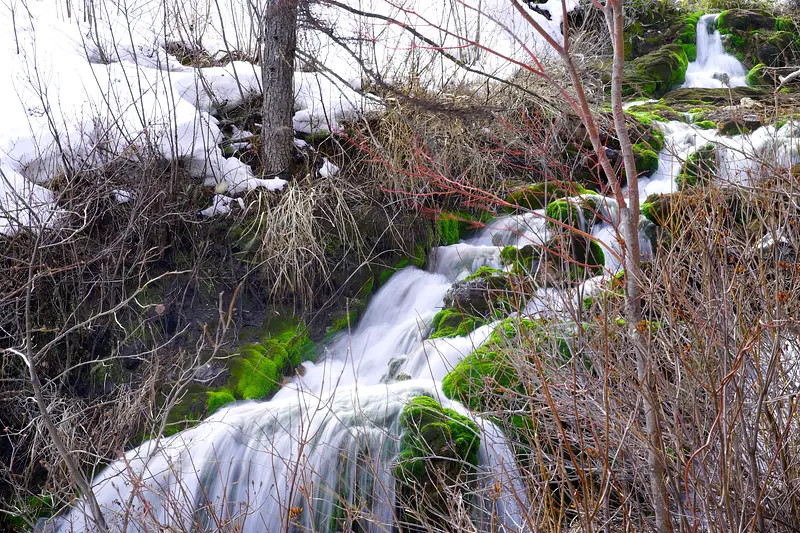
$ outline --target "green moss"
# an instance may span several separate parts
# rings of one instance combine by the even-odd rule
[[[440,311],[435,315],[433,322],[433,333],[428,337],[432,339],[439,338],[452,338],[465,336],[486,323],[484,319],[467,314],[455,309],[448,308]]]
[[[680,174],[676,178],[676,184],[679,190],[689,187],[707,183],[710,178],[714,173],[716,168],[716,149],[713,144],[708,144],[689,155]]]
[[[653,111],[645,111],[636,109],[640,106],[634,106],[626,110],[625,113],[633,117],[641,124],[645,126],[652,126],[656,122],[668,122],[668,120]]]
[[[553,221],[560,222],[568,226],[579,228],[582,220],[582,214],[579,208],[571,201],[562,199],[551,202],[547,205],[545,213],[549,224],[554,227],[561,227]]]
[[[699,20],[704,13],[701,10],[690,14],[684,19],[684,23],[682,31],[678,38],[677,43],[682,46],[686,54],[688,61],[696,61],[696,46],[697,36],[696,34],[697,24]]]
[[[218,391],[207,391],[206,393],[207,397],[206,404],[207,415],[210,415],[217,411],[220,407],[236,401],[236,399],[230,391],[226,389],[222,389]]]
[[[683,48],[689,62],[696,61],[697,53],[696,44],[692,43],[693,44],[681,43],[682,48]]]
[[[507,273],[502,270],[488,266],[482,266],[474,273],[464,278],[466,281],[481,278],[485,279],[489,279],[495,277],[506,277]]]
[[[569,360],[572,356],[569,341],[571,335],[565,328],[555,327],[551,329],[544,327],[543,323],[535,323],[529,320],[507,319],[498,325],[485,343],[459,362],[453,370],[445,376],[442,382],[442,390],[448,398],[460,401],[474,410],[481,411],[488,409],[499,396],[513,402],[517,400],[524,401],[526,385],[517,372],[518,363],[514,358],[523,357],[533,357],[535,353],[546,361],[558,361],[562,363]],[[505,395],[504,392],[517,391],[519,395]],[[507,405],[510,410],[520,407]]]
[[[35,523],[38,519],[53,516],[58,510],[54,504],[51,496],[47,495],[35,495],[26,497],[12,506],[11,502],[7,502],[9,507],[15,509],[19,509],[23,512],[19,514],[3,513],[0,517],[0,527],[5,531],[20,531],[18,532],[30,531],[29,522]]]
[[[486,213],[482,213],[478,218],[465,211],[459,211],[457,212],[443,212],[438,215],[436,222],[436,233],[439,245],[452,245],[458,242],[474,227],[485,220]],[[412,257],[412,262],[417,266],[424,266],[424,258],[420,265]]]
[[[774,27],[775,31],[782,31],[794,33],[798,31],[796,26],[792,19],[788,17],[778,17],[775,19],[775,23]]]
[[[535,210],[544,208],[553,200],[575,195],[583,194],[589,192],[584,188],[577,184],[570,185],[554,181],[548,181],[535,184],[525,188],[515,190],[507,195],[506,202],[511,206],[504,209],[508,212],[513,212],[519,209]]]
[[[662,95],[674,87],[683,83],[689,60],[683,47],[679,44],[672,44],[661,48],[629,63],[626,67],[623,79],[623,95],[628,96],[635,94],[639,94],[647,96],[658,96]]]
[[[400,423],[404,430],[395,474],[400,482],[424,485],[430,483],[431,476],[427,476],[425,472],[432,473],[439,467],[445,469],[450,480],[456,480],[461,473],[472,471],[478,464],[478,454],[480,447],[480,430],[473,421],[451,409],[442,407],[436,400],[427,396],[419,396],[410,401],[401,412]]]
[[[358,309],[352,309],[337,315],[336,315],[330,326],[326,330],[326,335],[330,336],[342,331],[345,331],[355,327],[360,313]]]
[[[766,85],[766,81],[765,77],[766,71],[766,66],[760,63],[749,70],[746,76],[746,81],[747,85],[753,87],[762,86]]]
[[[539,249],[531,245],[527,245],[521,248],[513,246],[505,246],[501,252],[501,259],[504,264],[511,267],[511,270],[520,274],[530,272],[534,261],[538,259],[540,255]]]
[[[632,146],[636,163],[637,172],[641,175],[650,176],[656,172],[658,168],[658,153],[648,145],[643,143],[637,143]]]
[[[235,381],[234,391],[237,397],[245,400],[266,398],[278,390],[282,376],[278,366],[273,358],[284,363],[283,367],[288,358],[284,349],[274,353],[266,347],[261,345],[248,345],[241,349],[238,361],[234,364],[231,374]]]
[[[699,121],[692,124],[701,129],[708,130],[713,130],[717,129],[717,125],[715,122],[708,120],[703,120],[705,121]]]
[[[228,383],[229,390],[239,399],[259,399],[267,397],[277,391],[285,375],[302,362],[314,356],[316,347],[307,334],[307,329],[303,323],[290,323],[283,329],[267,334],[256,343],[251,343],[240,348],[238,355],[231,363],[231,376]]]
[[[436,224],[439,245],[449,245],[456,244],[460,238],[460,227],[461,223],[456,217],[449,214],[442,213],[437,219]]]

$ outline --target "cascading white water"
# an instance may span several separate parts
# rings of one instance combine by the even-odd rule
[[[725,52],[720,32],[716,28],[719,14],[708,14],[702,16],[698,21],[696,31],[697,36],[696,41],[697,56],[695,61],[688,64],[684,87],[714,88],[746,86],[746,72],[742,64],[733,56]]]
[[[225,526],[244,533],[274,533],[304,529],[329,533],[335,524],[353,514],[354,527],[377,533],[393,527],[395,517],[392,460],[398,454],[400,433],[399,414],[411,398],[426,393],[461,412],[465,409],[443,397],[439,382],[454,365],[488,337],[492,326],[485,326],[462,338],[426,340],[434,316],[452,283],[484,265],[500,267],[499,251],[505,245],[543,244],[551,237],[541,210],[497,219],[470,241],[434,250],[428,272],[410,267],[395,274],[373,299],[353,334],[340,336],[328,347],[323,361],[304,364],[303,373],[286,385],[270,401],[241,403],[222,409],[194,428],[164,440],[148,442],[124,455],[92,481],[97,496],[112,531],[136,532],[187,529],[206,531]],[[684,159],[709,141],[721,145],[719,172],[724,178],[744,181],[756,154],[784,164],[798,161],[800,127],[791,122],[780,129],[762,128],[751,135],[728,138],[678,122],[664,123],[665,143],[655,175],[638,180],[642,202],[651,193],[671,192]],[[510,449],[499,429],[487,421],[479,421],[482,428],[477,503],[485,511],[475,519],[488,516],[507,524],[507,530],[524,530],[525,492]],[[722,87],[714,73],[727,73],[731,87],[744,84],[744,70],[735,58],[724,53],[713,14],[698,21],[697,61],[690,64],[686,84],[691,87]],[[532,315],[556,312],[603,288],[603,278],[589,279],[573,292],[542,287],[534,294],[524,312]],[[593,225],[591,232],[605,248],[607,271],[619,270],[619,245],[614,228],[620,215],[612,198],[603,198],[600,207],[605,221]],[[82,499],[54,524],[58,533],[92,531],[90,512]],[[402,373],[413,378],[404,382],[393,379]],[[503,489],[498,498],[493,487],[498,483]],[[480,497],[481,487],[493,496]]]
[[[325,533],[355,510],[357,527],[375,533],[394,527],[394,480],[391,467],[398,452],[401,431],[399,416],[404,405],[412,398],[425,393],[466,414],[466,410],[442,396],[439,381],[464,356],[487,339],[492,327],[486,326],[463,338],[426,340],[432,320],[452,282],[485,265],[500,266],[499,247],[488,243],[511,244],[542,243],[548,234],[539,213],[498,219],[472,240],[434,250],[429,272],[410,267],[396,273],[372,300],[364,316],[351,335],[343,334],[328,347],[323,361],[305,364],[302,374],[281,389],[271,401],[240,403],[220,410],[199,425],[158,442],[154,440],[128,452],[93,480],[93,488],[112,531],[139,532],[160,530],[168,526],[205,531],[227,524],[232,530],[255,533],[305,529]],[[525,529],[521,521],[525,498],[513,456],[500,431],[489,422],[477,420],[482,428],[477,505],[485,510],[474,514],[479,523],[484,515],[507,524],[509,530]],[[57,532],[93,530],[89,508],[82,499],[54,524]],[[400,372],[410,375],[411,380],[397,382],[393,378]],[[497,484],[505,489],[498,499],[495,490]],[[487,497],[480,496],[481,486],[487,491]]]

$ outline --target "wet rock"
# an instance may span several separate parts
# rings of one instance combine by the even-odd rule
[[[224,365],[220,363],[215,363],[211,364],[207,363],[195,369],[192,379],[192,382],[209,387],[220,387],[225,385],[230,374],[230,370]]]
[[[455,283],[447,292],[444,297],[444,307],[461,309],[470,314],[487,315],[490,311],[492,302],[499,296],[496,289],[491,288],[488,281],[481,278],[476,279],[465,280]]]

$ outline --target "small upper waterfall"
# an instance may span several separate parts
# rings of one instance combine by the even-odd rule
[[[720,32],[716,29],[718,14],[705,14],[698,20],[696,32],[696,44],[697,54],[696,61],[689,63],[685,79],[685,87],[713,88],[747,86],[745,79],[747,74],[742,64],[733,56],[727,53],[724,49]]]

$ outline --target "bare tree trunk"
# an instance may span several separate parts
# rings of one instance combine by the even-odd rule
[[[292,124],[294,93],[293,80],[296,39],[297,0],[266,0],[266,5],[262,15],[261,26],[262,31],[261,66],[263,95],[262,110],[262,163],[265,174],[275,175],[289,172],[293,153],[293,131]]]
[[[641,286],[640,251],[638,235],[638,224],[640,212],[637,172],[632,144],[626,124],[622,98],[622,82],[624,62],[623,9],[621,0],[607,0],[604,11],[614,48],[612,72],[611,100],[613,120],[621,148],[626,173],[628,188],[625,203],[619,205],[620,220],[624,242],[623,262],[626,276],[625,304],[627,325],[636,353],[637,377],[641,386],[645,419],[645,429],[649,443],[648,456],[648,465],[651,493],[655,514],[657,530],[661,533],[672,532],[672,526],[669,509],[669,499],[665,479],[665,467],[662,441],[658,392],[647,342],[640,326],[643,320]]]

